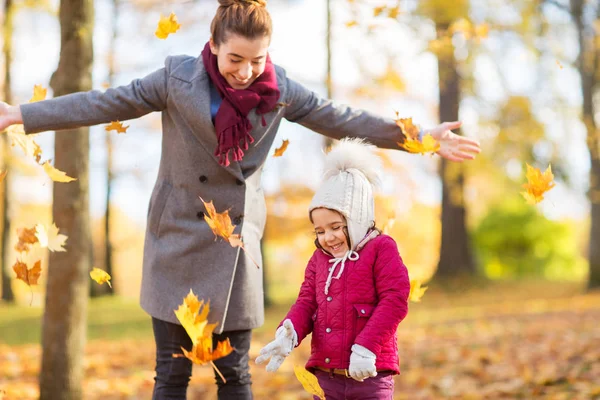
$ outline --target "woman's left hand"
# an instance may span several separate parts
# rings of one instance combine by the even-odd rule
[[[453,129],[457,129],[461,126],[462,122],[458,121],[454,122],[444,122],[433,128],[424,132],[424,134],[430,134],[440,145],[440,149],[436,152],[440,156],[451,161],[460,162],[474,159],[476,154],[481,152],[479,141],[458,135],[452,132]]]

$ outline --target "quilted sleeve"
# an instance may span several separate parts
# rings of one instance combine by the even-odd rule
[[[394,335],[399,323],[406,317],[408,310],[408,298],[410,291],[410,283],[407,269],[400,256],[395,241],[389,236],[380,241],[374,267],[374,280],[379,301],[367,323],[355,340],[356,344],[362,345],[378,355],[382,347]]]

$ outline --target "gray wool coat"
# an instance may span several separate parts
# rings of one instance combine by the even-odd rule
[[[280,93],[280,106],[265,115],[267,123],[264,127],[254,111],[249,114],[254,140],[241,162],[232,162],[229,167],[222,167],[214,155],[218,140],[211,120],[209,78],[201,57],[175,56],[166,58],[165,66],[143,78],[132,81],[129,85],[106,90],[77,93],[35,103],[20,105],[26,133],[75,128],[137,118],[154,111],[162,112],[162,151],[157,180],[150,199],[144,248],[141,305],[152,317],[178,324],[174,311],[191,289],[202,299],[210,301],[209,321],[219,323],[216,332],[257,328],[264,323],[263,286],[263,270],[256,267],[244,252],[215,237],[203,217],[204,207],[199,197],[213,202],[218,212],[229,209],[237,233],[241,233],[247,251],[261,264],[260,240],[263,234],[267,212],[261,181],[262,169],[283,117],[331,138],[362,137],[379,147],[397,149],[400,132],[393,120],[383,118],[320,98],[313,92],[286,77],[285,69],[275,66]]]

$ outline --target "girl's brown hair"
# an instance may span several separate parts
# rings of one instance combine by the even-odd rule
[[[252,39],[265,36],[270,38],[272,31],[272,21],[269,13],[266,8],[267,0],[218,0],[219,6],[215,15],[211,23],[211,34],[214,43],[218,46],[227,40],[226,34],[236,34],[245,38]]]

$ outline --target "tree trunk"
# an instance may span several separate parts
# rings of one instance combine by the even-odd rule
[[[588,250],[589,270],[589,278],[588,285],[589,289],[600,287],[600,248],[598,244],[600,240],[600,139],[597,133],[597,125],[594,118],[595,112],[593,97],[596,90],[597,79],[595,73],[598,69],[599,59],[599,51],[594,45],[597,36],[595,29],[586,29],[584,18],[584,0],[571,0],[571,13],[577,28],[579,45],[580,49],[577,61],[577,65],[580,76],[583,101],[582,106],[583,119],[587,132],[587,142],[591,163],[588,194],[591,204],[591,219]],[[593,36],[587,37],[586,32],[590,32]],[[600,7],[596,12],[600,15]]]
[[[466,214],[463,196],[464,190],[464,167],[458,163],[451,163],[442,158],[440,174],[442,181],[441,244],[440,257],[437,270],[437,274],[443,277],[447,277],[466,274],[473,275],[475,271],[466,224]],[[453,49],[438,56],[439,98],[439,115],[440,121],[458,121],[460,94],[460,77],[458,71]],[[437,25],[438,33],[446,32],[448,25]]]
[[[326,9],[327,7],[326,20],[326,76],[325,80],[326,90],[326,95],[328,99],[333,99],[332,63],[332,4],[331,0],[326,0]],[[325,136],[324,143],[324,148],[327,149],[331,147],[333,143],[333,139]]]
[[[0,199],[1,203],[0,208],[0,248],[0,264],[2,284],[2,301],[10,303],[14,302],[14,294],[12,288],[12,279],[9,273],[8,268],[10,262],[7,263],[7,256],[10,245],[9,241],[10,233],[10,221],[9,217],[10,201],[9,190],[11,177],[10,170],[10,164],[6,162],[10,149],[7,135],[4,134],[0,136],[0,147],[2,155],[0,171],[6,170],[7,174],[0,186]],[[11,77],[12,55],[13,13],[13,5],[12,0],[5,0],[4,7],[4,14],[5,18],[3,32],[4,41],[3,52],[5,64],[4,87],[4,101],[12,105]]]
[[[40,376],[40,399],[54,399],[69,400],[82,399],[83,360],[87,326],[86,322],[92,248],[89,212],[89,130],[85,128],[56,132],[55,147],[55,167],[76,178],[72,183],[55,183],[53,197],[53,218],[60,231],[68,236],[66,252],[54,252],[50,253],[42,337],[42,362]],[[91,76],[93,56],[92,38],[94,13],[92,0],[61,0],[59,16],[61,27],[61,48],[59,65],[50,82],[56,96],[91,89]]]

